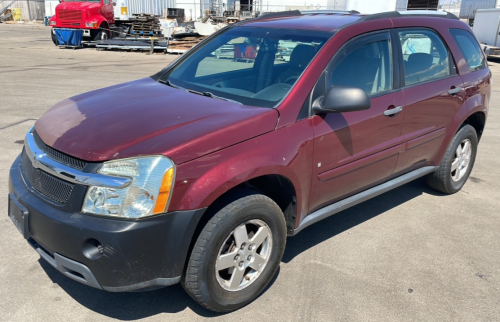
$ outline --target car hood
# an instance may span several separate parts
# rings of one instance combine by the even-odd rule
[[[275,109],[252,107],[198,95],[158,83],[151,78],[147,78],[83,94],[60,102],[46,112],[35,124],[35,130],[46,144],[59,151],[87,161],[102,161],[144,155],[154,155],[159,154],[168,156],[178,164],[188,161],[273,130],[276,125],[279,114]]]

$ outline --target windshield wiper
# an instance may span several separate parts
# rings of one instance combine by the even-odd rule
[[[159,79],[158,82],[174,88],[184,90],[195,94],[212,98],[226,101],[241,104],[240,102],[226,98],[218,96],[210,92],[206,91],[202,92],[190,89],[187,89],[176,85],[171,82],[167,79],[168,80]]]
[[[185,90],[191,93],[208,97],[216,99],[222,100],[239,104],[243,104],[242,103],[237,101],[222,97],[216,95],[210,92],[206,91],[202,92],[190,89],[187,89]]]
[[[158,82],[159,82],[166,85],[174,88],[179,89],[185,90],[185,89],[174,84],[167,79],[168,80],[159,79]]]
[[[203,95],[212,98],[218,99],[226,101],[236,103],[241,104],[243,104],[235,100],[233,100],[226,98],[218,96],[210,92],[206,91],[201,94]]]

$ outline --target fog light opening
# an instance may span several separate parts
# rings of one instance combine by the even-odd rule
[[[82,249],[83,255],[92,260],[96,260],[102,257],[104,250],[104,249],[101,243],[95,239],[91,238],[91,239],[86,240],[83,245]]]

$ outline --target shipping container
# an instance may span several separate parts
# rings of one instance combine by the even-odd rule
[[[479,9],[491,9],[496,7],[497,1],[498,0],[462,0],[459,16],[460,19],[465,19],[473,21],[475,16],[476,11]]]
[[[139,14],[143,13],[150,14],[159,15],[163,16],[166,9],[171,8],[176,8],[176,0],[127,0],[128,6],[129,14]],[[115,0],[118,6],[121,0]]]

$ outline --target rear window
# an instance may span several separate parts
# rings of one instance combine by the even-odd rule
[[[433,31],[426,29],[398,29],[402,51],[405,75],[405,84],[406,86],[450,76],[453,72],[450,67],[450,56],[447,47],[438,35]]]
[[[483,69],[487,67],[486,63],[485,58],[479,45],[477,41],[473,35],[466,30],[458,29],[450,29],[450,33],[454,38],[458,45],[465,59],[469,69],[471,72]]]

